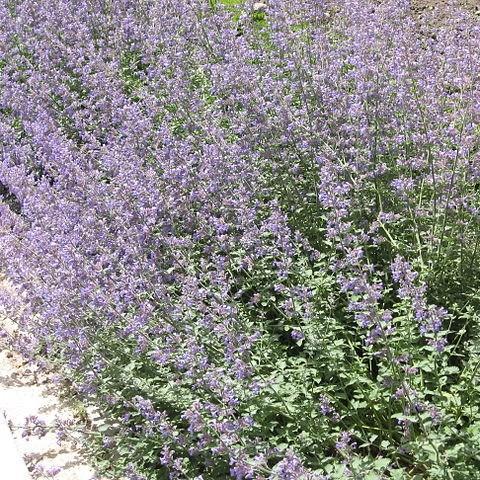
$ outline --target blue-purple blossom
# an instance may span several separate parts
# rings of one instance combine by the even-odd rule
[[[340,452],[344,454],[348,454],[351,450],[356,448],[356,442],[353,441],[350,433],[345,431],[343,431],[339,436],[338,440],[335,444],[335,448]]]

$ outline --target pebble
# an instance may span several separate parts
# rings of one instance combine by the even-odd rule
[[[267,6],[265,3],[261,2],[255,2],[253,6],[253,11],[256,12],[262,12],[266,11],[267,7]]]

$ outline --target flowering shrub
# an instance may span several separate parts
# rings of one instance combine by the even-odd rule
[[[453,479],[480,478],[479,294],[480,280],[480,58],[478,21],[454,10],[447,27],[423,34],[405,1],[329,0],[276,0],[259,9],[251,2],[231,7],[210,0],[0,1],[0,136],[2,144],[0,171],[0,264],[20,296],[3,300],[20,327],[19,346],[26,356],[45,355],[58,362],[86,403],[97,406],[109,422],[99,429],[96,447],[100,467],[113,477],[134,480],[173,479]]]

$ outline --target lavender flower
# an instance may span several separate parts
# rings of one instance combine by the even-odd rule
[[[304,333],[299,330],[292,330],[290,334],[291,338],[296,341],[298,341],[304,339],[305,337]]]

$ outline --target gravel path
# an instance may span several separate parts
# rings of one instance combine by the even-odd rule
[[[76,427],[82,427],[74,419],[73,411],[58,395],[53,374],[47,374],[23,360],[23,358],[9,348],[4,340],[0,340],[0,414],[5,410],[5,415],[13,435],[15,445],[20,454],[24,458],[33,479],[78,480],[90,480],[95,477],[95,473],[82,456],[80,447],[72,442],[64,442],[59,446],[53,427],[57,418],[64,420],[69,419],[76,422]],[[25,432],[25,420],[32,416],[37,417],[46,423],[47,434],[41,437],[21,435]],[[0,313],[0,326],[9,331],[13,331],[13,325]],[[0,461],[2,456],[3,445],[0,445]],[[5,478],[2,472],[0,478],[7,480],[15,480]]]

